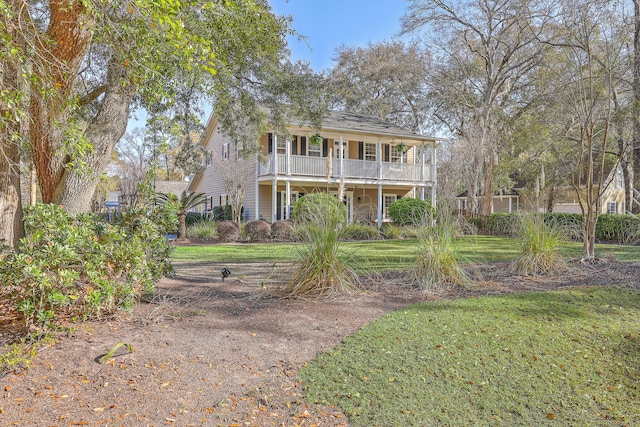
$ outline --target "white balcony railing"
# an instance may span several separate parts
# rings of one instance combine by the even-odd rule
[[[431,180],[431,165],[382,162],[380,172],[378,162],[348,159],[343,159],[344,179],[360,179],[390,181],[423,182]],[[266,157],[266,163],[259,165],[258,176],[269,176],[274,174],[310,177],[325,178],[329,175],[329,165],[328,158],[303,156],[295,155],[290,156],[290,162],[287,166],[287,155],[277,155],[277,167],[273,162],[272,154]],[[338,178],[342,176],[339,159],[331,159],[331,178]],[[277,170],[273,171],[275,165]]]

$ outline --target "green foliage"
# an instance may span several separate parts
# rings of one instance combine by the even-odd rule
[[[640,425],[640,414],[638,410],[640,367],[637,355],[640,350],[640,292],[615,288],[588,288],[568,291],[486,297],[415,305],[384,316],[362,329],[310,363],[299,374],[309,402],[338,406],[346,413],[352,426],[503,426],[595,425],[600,426]]]
[[[204,219],[193,223],[187,227],[186,234],[187,238],[192,239],[212,239],[215,237],[217,228],[217,223]]]
[[[404,227],[399,226],[395,224],[387,223],[382,224],[381,232],[385,239],[399,239],[405,236],[404,231]]]
[[[567,265],[559,250],[561,242],[567,238],[563,224],[550,219],[545,220],[542,214],[520,214],[519,219],[518,230],[517,232],[521,248],[521,254],[512,262],[510,269],[512,273],[523,275],[549,275],[567,269]]]
[[[326,193],[312,193],[299,198],[294,204],[292,214],[292,219],[298,223],[304,223],[315,220],[319,217],[331,218],[339,224],[344,224],[346,221],[346,207],[343,203],[339,203],[334,195]]]
[[[298,258],[295,263],[296,269],[287,283],[282,287],[274,291],[274,295],[284,298],[302,298],[325,297],[336,294],[345,294],[350,293],[359,288],[359,278],[354,269],[350,267],[348,261],[340,249],[344,231],[343,222],[345,218],[344,205],[332,196],[327,194],[317,193],[316,197],[306,196],[311,198],[311,202],[306,202],[300,205],[296,204],[299,209],[297,215],[298,221],[304,221],[297,224],[296,232],[304,244],[298,247]]]
[[[596,225],[596,239],[603,241],[616,241],[623,244],[636,244],[640,239],[640,218],[633,215],[624,214],[603,214],[598,216],[598,221]]]
[[[394,222],[403,225],[417,225],[424,224],[424,219],[433,216],[434,212],[430,202],[414,198],[406,197],[393,202],[389,207],[389,216]]]
[[[474,278],[465,268],[462,264],[463,257],[456,243],[457,239],[461,234],[458,224],[451,216],[440,215],[437,223],[431,226],[426,225],[418,229],[420,231],[418,237],[418,253],[415,261],[407,277],[408,282],[426,291],[437,291],[453,285],[468,286],[472,285]]]
[[[17,344],[5,345],[0,351],[0,376],[7,371],[10,371],[22,366],[29,368],[32,361],[36,356],[37,352],[37,344],[29,345],[18,343]]]
[[[217,206],[213,207],[212,211],[213,217],[213,221],[217,222],[226,221],[226,220],[231,221],[232,219],[232,209],[231,205],[226,205],[224,206]]]
[[[343,239],[348,240],[378,240],[382,238],[382,235],[380,231],[376,226],[365,224],[352,223],[345,226],[343,232]]]
[[[122,215],[119,224],[108,224],[88,214],[71,216],[58,206],[49,204],[26,208],[25,220],[27,237],[21,240],[18,253],[11,253],[0,261],[0,278],[11,294],[17,310],[23,314],[28,324],[33,326],[37,332],[42,333],[69,320],[96,318],[120,309],[130,309],[142,293],[151,291],[156,281],[171,270],[169,258],[170,252],[159,226],[148,216],[149,212],[127,212]]]

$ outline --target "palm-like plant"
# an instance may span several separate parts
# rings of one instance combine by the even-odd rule
[[[187,212],[194,207],[202,203],[206,200],[207,196],[205,193],[192,193],[185,190],[182,192],[181,196],[178,200],[178,231],[177,238],[182,239],[186,238],[186,220]],[[156,200],[162,203],[167,203],[176,197],[172,194],[158,193],[156,195]]]

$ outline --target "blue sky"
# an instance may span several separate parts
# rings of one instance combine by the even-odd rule
[[[288,38],[293,60],[307,60],[315,71],[321,71],[332,67],[333,63],[332,58],[337,48],[343,44],[350,47],[365,46],[370,42],[374,43],[390,39],[400,31],[400,21],[408,2],[401,0],[288,0],[268,0],[275,14],[293,16],[293,28],[299,33],[307,37],[308,46],[303,42],[297,42],[295,38]]]

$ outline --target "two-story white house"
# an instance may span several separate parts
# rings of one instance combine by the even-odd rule
[[[327,192],[338,195],[341,191],[347,208],[349,222],[375,223],[379,225],[388,219],[388,206],[401,197],[413,197],[436,202],[436,138],[418,135],[377,118],[353,113],[334,111],[323,116],[322,127],[319,131],[313,128],[295,125],[287,126],[290,135],[287,139],[272,132],[264,134],[260,139],[262,158],[242,159],[238,154],[236,142],[223,133],[220,125],[214,116],[210,118],[201,141],[208,155],[207,166],[191,182],[189,189],[194,192],[202,192],[210,196],[207,209],[229,203],[229,188],[244,187],[243,220],[264,219],[270,222],[290,218],[291,208],[297,199],[313,192]],[[237,183],[230,181],[235,178]]]

